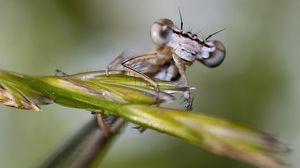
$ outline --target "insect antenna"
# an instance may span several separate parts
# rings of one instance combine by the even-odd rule
[[[178,10],[180,18],[180,29],[183,30],[183,21],[181,12],[179,7],[178,6]]]
[[[211,34],[205,38],[205,41],[209,40],[210,38],[218,33],[219,33],[225,30],[227,28],[224,28]]]

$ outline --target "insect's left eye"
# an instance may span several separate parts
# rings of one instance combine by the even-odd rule
[[[160,46],[164,45],[170,41],[171,36],[173,32],[174,27],[174,23],[170,20],[168,19],[160,19],[156,21],[152,25],[150,34],[153,41],[156,45]]]
[[[202,57],[198,60],[200,61],[207,66],[212,68],[215,67],[216,67],[222,63],[225,58],[225,52],[226,54],[225,47],[222,42],[216,40],[211,43],[214,45],[214,50],[210,52],[211,51],[204,51]]]

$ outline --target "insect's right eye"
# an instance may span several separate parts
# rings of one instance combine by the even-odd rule
[[[170,41],[171,36],[173,32],[174,27],[174,23],[171,20],[167,19],[160,19],[156,21],[155,21],[152,26],[151,29],[151,37],[153,41],[156,45],[160,46],[164,45]]]
[[[200,57],[199,61],[200,61],[207,66],[212,68],[215,67],[216,67],[222,63],[225,57],[225,53],[226,53],[225,47],[222,42],[216,40],[211,43],[214,45],[215,50],[211,52],[206,53],[205,55],[207,56],[206,58],[202,57]]]

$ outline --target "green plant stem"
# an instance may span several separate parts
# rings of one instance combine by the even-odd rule
[[[102,72],[94,72],[77,75],[62,77],[33,77],[5,71],[0,71],[0,103],[17,108],[35,111],[40,111],[39,105],[54,102],[68,107],[84,109],[88,111],[92,111],[98,114],[119,117],[135,124],[177,137],[194,144],[218,155],[222,155],[261,167],[283,168],[287,165],[281,160],[275,157],[274,154],[279,153],[284,153],[289,151],[289,146],[270,134],[257,129],[251,128],[220,118],[199,113],[187,113],[182,110],[171,109],[151,106],[157,103],[157,93],[150,89],[144,84],[142,88],[132,82],[137,79],[128,81],[128,76],[118,73],[113,75],[107,76]],[[107,144],[112,140],[107,140],[114,136],[106,136],[102,132],[98,142],[92,144],[98,147],[90,148],[89,152],[77,152],[82,154],[83,159],[76,159],[79,161],[78,165],[90,164],[96,154],[105,150],[102,144]],[[188,88],[183,88],[165,83],[161,84],[169,88],[163,92],[159,92],[160,101],[165,102],[172,101],[174,97],[168,93],[183,92]],[[64,155],[56,158],[65,160],[68,158],[76,158],[75,154],[66,152],[69,156]],[[89,139],[87,134],[81,133],[78,139]],[[81,146],[76,144],[70,146]]]

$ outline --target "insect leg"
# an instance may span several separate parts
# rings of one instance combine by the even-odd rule
[[[185,72],[185,65],[182,61],[180,57],[175,54],[172,55],[176,66],[178,69],[180,76],[180,80],[183,86],[189,87],[187,79]],[[192,109],[192,103],[193,99],[192,101],[190,94],[191,96],[190,90],[183,92],[184,102],[185,106],[187,111],[191,111]]]
[[[122,65],[125,71],[132,73],[138,77],[142,78],[143,79],[153,86],[158,93],[159,91],[159,85],[151,78],[145,74],[135,69],[130,66],[131,64],[135,64],[137,62],[141,62],[146,60],[150,60],[151,59],[156,58],[156,53],[148,53],[150,54],[146,54],[131,58],[128,59],[123,62],[122,62],[121,66]]]
[[[136,70],[125,64],[122,64],[125,71],[127,71],[131,73],[132,73],[138,77],[139,77],[150,83],[155,89],[158,89],[159,86],[158,85],[155,81],[146,75]]]
[[[111,129],[108,127],[105,121],[103,116],[101,115],[103,114],[96,114],[97,122],[100,128],[103,133],[104,136],[107,136],[112,133]]]
[[[157,57],[157,53],[150,53],[148,54],[147,54],[131,58],[123,62],[122,65],[125,71],[131,72],[132,73],[138,77],[139,77],[143,79],[152,85],[155,89],[157,93],[156,107],[160,105],[159,100],[159,85],[151,78],[143,73],[136,70],[129,65],[134,64],[138,62],[142,62],[147,60],[156,59]],[[143,133],[147,128],[139,126],[135,127],[135,128],[139,130],[140,133]]]
[[[158,107],[159,105],[159,85],[153,80],[149,77],[146,75],[135,70],[124,63],[123,64],[124,70],[130,72],[143,79],[150,83],[155,89],[157,93],[156,99],[157,105]],[[138,126],[137,129],[141,132],[139,133],[143,133],[146,129],[147,128]]]
[[[56,69],[55,72],[55,76],[57,77],[61,77],[70,76],[68,74],[59,69]]]

